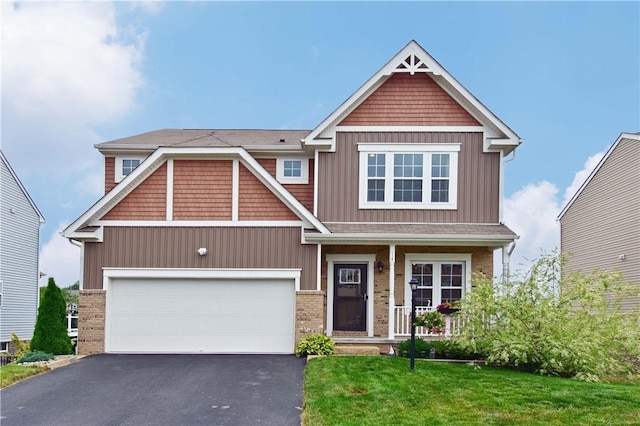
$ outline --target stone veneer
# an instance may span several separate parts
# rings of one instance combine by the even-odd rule
[[[321,291],[314,291],[304,290],[297,292],[296,297],[295,341],[296,345],[303,339],[308,336],[314,334],[324,334],[324,323],[325,311],[324,307],[325,301],[325,293]]]
[[[105,341],[105,324],[106,292],[103,290],[81,290],[79,293],[79,305],[78,310],[79,314],[78,327],[78,341],[77,346],[79,355],[87,355],[100,353],[104,353]]]

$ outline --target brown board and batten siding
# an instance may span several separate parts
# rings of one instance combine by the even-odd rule
[[[336,132],[336,153],[321,153],[319,157],[318,214],[320,220],[328,222],[395,222],[458,223],[495,223],[499,222],[500,157],[499,153],[483,153],[483,134],[478,132]],[[358,143],[418,143],[422,144],[455,143],[461,144],[458,160],[458,197],[456,210],[402,209],[358,209],[359,181],[359,160]]]
[[[103,289],[103,267],[136,268],[290,268],[301,269],[301,290],[316,290],[316,245],[301,245],[301,227],[255,227],[251,228],[235,227],[106,227],[104,231],[104,241],[101,243],[85,242],[83,286],[84,290]],[[208,255],[201,256],[195,251],[201,247],[207,247]]]
[[[253,175],[242,163],[239,168],[239,185],[238,216],[239,220],[298,220],[299,218],[272,192]]]
[[[345,126],[386,125],[453,126],[476,126],[480,124],[429,76],[422,73],[412,74],[394,74],[339,124]]]
[[[101,219],[108,220],[166,220],[166,208],[167,164],[165,163],[155,171],[105,215]]]
[[[589,273],[595,270],[606,271],[616,271],[623,274],[625,281],[640,285],[640,141],[622,139],[564,214],[561,219],[561,232],[562,252],[569,254],[564,273],[576,272]],[[640,306],[640,298],[626,300],[625,310],[633,305]],[[624,254],[624,259],[619,258]]]
[[[309,211],[313,211],[314,181],[314,160],[309,159],[308,172],[308,184],[283,184],[284,187],[306,207]],[[275,178],[276,176],[276,159],[261,158],[257,160],[265,169],[265,170]]]
[[[174,160],[173,197],[173,220],[232,220],[232,160]]]

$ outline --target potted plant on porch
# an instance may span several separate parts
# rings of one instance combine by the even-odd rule
[[[445,328],[445,323],[441,313],[437,311],[427,311],[415,317],[415,326],[425,327],[428,331],[435,334],[439,334],[444,332]]]
[[[458,305],[457,301],[451,301],[445,300],[445,302],[439,304],[436,308],[439,313],[446,315],[450,315],[459,311],[460,309]]]

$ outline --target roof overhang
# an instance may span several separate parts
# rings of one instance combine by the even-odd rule
[[[337,244],[385,245],[390,244],[415,245],[418,246],[477,246],[499,248],[506,246],[520,237],[516,236],[509,236],[458,234],[412,234],[390,233],[341,233],[323,234],[311,232],[304,232],[304,241],[308,243]]]

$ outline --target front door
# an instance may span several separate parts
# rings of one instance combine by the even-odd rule
[[[367,264],[334,264],[334,289],[333,312],[333,329],[341,331],[366,331],[367,285]]]

